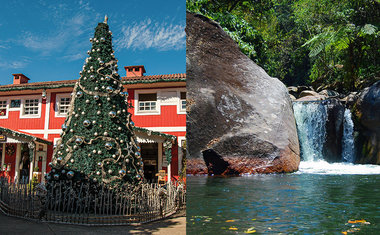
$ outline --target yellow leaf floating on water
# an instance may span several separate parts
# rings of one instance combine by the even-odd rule
[[[235,220],[227,220],[224,222],[235,222]]]
[[[230,229],[228,230],[234,230],[235,231],[239,229],[237,228],[232,226],[228,228]]]
[[[257,232],[256,231],[254,227],[252,227],[243,232],[249,234]]]
[[[359,223],[366,224],[370,224],[370,223],[363,219],[359,220],[350,219],[352,220],[348,220],[348,223],[352,224]]]
[[[255,218],[253,219],[251,220],[254,221],[257,219]]]
[[[341,234],[347,235],[347,232],[345,231],[340,233],[343,233]]]

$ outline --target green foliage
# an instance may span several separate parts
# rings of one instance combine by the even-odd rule
[[[182,145],[181,148],[183,154],[182,159],[182,168],[180,170],[179,175],[181,180],[182,180],[186,178],[186,173],[187,157],[187,147],[186,140],[185,140]]]
[[[255,0],[251,1],[237,0],[230,1],[224,0],[187,0],[187,9],[191,12],[200,13],[220,23],[224,30],[236,41],[243,52],[267,71],[269,75],[280,78],[286,85],[302,85],[311,83],[315,88],[328,86],[342,92],[355,91],[379,79],[380,68],[377,62],[379,55],[379,16],[380,12],[379,1],[373,0],[342,0],[338,1],[326,0],[315,1],[311,0]]]
[[[258,31],[242,18],[236,15],[229,12],[234,5],[241,1],[210,1],[206,0],[192,1],[187,0],[187,9],[192,12],[200,13],[218,22],[224,30],[233,40],[237,42],[241,51],[257,63],[261,58],[260,54],[264,51],[263,47],[264,43],[262,38]],[[227,11],[221,11],[222,7]]]

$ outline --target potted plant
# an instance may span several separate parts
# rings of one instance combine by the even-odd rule
[[[37,179],[38,184],[39,183],[41,182],[42,174],[39,170],[39,168],[40,167],[36,166],[33,171],[33,177],[31,178],[35,179],[33,178]]]

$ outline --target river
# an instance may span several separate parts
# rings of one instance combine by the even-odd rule
[[[244,234],[248,233],[261,234],[343,234],[353,232],[357,234],[379,234],[380,230],[380,166],[364,165],[356,165],[345,163],[337,163],[331,164],[322,161],[317,163],[301,162],[300,171],[290,174],[257,175],[238,177],[228,177],[188,176],[187,217],[187,234]]]

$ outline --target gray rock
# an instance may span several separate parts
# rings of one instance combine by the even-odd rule
[[[340,96],[340,93],[337,92],[332,90],[324,89],[326,90],[322,90],[322,91],[318,93],[321,95],[325,96],[329,98],[336,98]]]
[[[341,103],[339,99],[335,98],[331,98],[327,100],[326,99],[327,109],[326,134],[326,140],[325,145],[323,150],[323,154],[326,160],[330,162],[341,162],[342,146],[343,128],[343,124],[345,108],[343,104]]]
[[[277,79],[270,77],[265,71],[242,53],[235,42],[226,34],[218,24],[202,16],[187,13],[187,24],[186,28],[187,40],[187,83],[189,106],[187,117],[187,145],[189,153],[187,165],[187,173],[192,174],[204,173],[231,174],[252,173],[291,172],[297,170],[300,161],[299,146],[295,122],[290,98],[286,86]],[[207,161],[207,167],[203,159]]]
[[[299,98],[306,97],[306,96],[321,97],[321,96],[325,97],[324,95],[320,95],[320,94],[314,91],[308,90],[304,90],[306,91],[302,91],[299,96]]]
[[[356,148],[357,160],[359,163],[363,163],[380,164],[380,80],[368,88],[364,89],[360,94],[354,106],[353,111],[355,124],[355,128],[359,133],[356,144]]]
[[[343,102],[344,102],[347,108],[352,109],[354,105],[359,97],[359,96],[358,92],[350,92],[347,96],[340,100]]]

